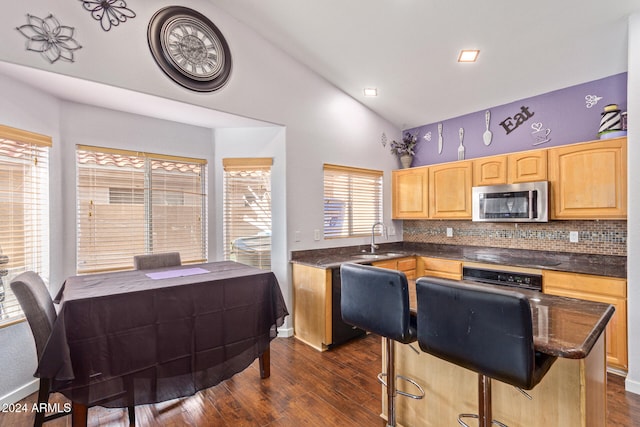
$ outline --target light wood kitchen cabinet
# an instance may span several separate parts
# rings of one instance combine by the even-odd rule
[[[472,215],[471,198],[473,161],[458,161],[454,162],[432,166],[428,167],[429,175],[429,218],[440,219],[471,219]]]
[[[293,264],[292,273],[294,296],[294,333],[296,338],[321,351],[326,350],[328,345],[332,340],[331,334],[332,326],[331,321],[332,317],[331,308],[331,270],[311,267],[305,265]]]
[[[419,167],[397,170],[392,171],[392,197],[393,201],[392,216],[395,219],[424,219],[428,218],[428,167]]]
[[[550,213],[551,219],[627,219],[627,138],[615,138],[552,148],[548,150],[549,161],[548,170],[552,196]]]
[[[611,304],[615,307],[615,312],[606,329],[606,344],[607,364],[613,368],[626,371],[628,366],[627,355],[627,314],[626,293],[627,283],[625,279],[545,270],[543,274],[543,289],[544,293]]]
[[[427,276],[443,278],[455,280],[462,280],[462,262],[457,260],[444,259],[440,258],[423,257],[419,257],[418,262],[418,277]]]
[[[541,149],[508,154],[507,159],[508,183],[518,183],[544,181],[548,180],[548,158],[546,149]]]
[[[507,155],[501,156],[493,156],[481,158],[473,160],[473,186],[503,185],[507,183]]]
[[[544,181],[548,179],[547,168],[547,149],[540,149],[503,155],[486,157],[473,160],[473,186],[498,185],[540,181]]]
[[[405,258],[401,258],[382,261],[374,262],[373,261],[372,265],[377,267],[384,268],[401,271],[404,273],[409,280],[417,278],[417,262],[415,257],[407,257]]]

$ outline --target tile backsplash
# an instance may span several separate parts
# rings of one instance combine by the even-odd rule
[[[626,256],[627,236],[627,220],[578,221],[552,221],[543,224],[523,223],[479,223],[467,221],[429,220],[403,220],[403,240],[407,242],[430,243],[537,250],[593,254]],[[578,243],[570,242],[570,232],[578,232]],[[452,237],[447,237],[447,229],[451,229]]]

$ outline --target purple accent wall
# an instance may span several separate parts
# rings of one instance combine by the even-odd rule
[[[464,128],[465,159],[469,159],[494,155],[562,145],[599,139],[598,131],[604,106],[616,103],[622,112],[627,110],[627,72],[502,105],[489,108],[491,115],[489,128],[493,135],[490,145],[484,145],[483,134],[486,130],[484,110],[439,122],[443,124],[443,146],[442,153],[438,155],[438,122],[404,130],[413,133],[418,131],[418,142],[412,166],[421,166],[458,160],[459,128]],[[587,107],[587,96],[601,97],[593,106]],[[432,133],[429,141],[423,138],[428,132]],[[546,134],[546,129],[551,129],[546,138],[541,134]],[[522,123],[515,128],[519,118]]]

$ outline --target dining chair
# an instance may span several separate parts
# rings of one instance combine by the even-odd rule
[[[51,296],[41,277],[36,272],[28,271],[18,275],[11,281],[10,286],[24,313],[33,335],[35,343],[38,362],[41,357],[54,325],[57,315]],[[34,426],[39,427],[44,423],[70,414],[72,412],[59,412],[48,415],[39,408],[46,407],[50,393],[51,382],[50,378],[40,378],[37,404],[38,403]],[[135,408],[131,405],[128,410],[130,424],[135,426]]]
[[[169,252],[167,253],[138,255],[134,256],[134,266],[135,270],[144,270],[176,266],[181,266],[180,252]]]
[[[467,418],[478,419],[478,426],[487,427],[493,424],[505,427],[503,423],[492,418],[491,401],[491,379],[497,380],[524,390],[531,390],[541,381],[557,357],[537,352],[534,347],[534,341],[531,306],[527,296],[522,293],[502,288],[494,288],[430,277],[421,277],[416,282],[418,343],[422,350],[436,357],[478,373],[478,414],[458,414],[458,424],[468,426],[462,419]]]

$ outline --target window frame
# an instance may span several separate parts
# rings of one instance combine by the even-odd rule
[[[76,202],[77,206],[76,229],[76,272],[80,274],[125,270],[133,268],[133,255],[148,254],[176,250],[180,252],[180,248],[159,249],[157,234],[164,233],[160,227],[172,223],[166,218],[161,222],[153,217],[157,208],[185,207],[192,206],[185,203],[185,195],[199,203],[198,219],[192,221],[199,233],[196,239],[199,243],[195,246],[189,246],[196,255],[189,256],[181,252],[182,263],[193,263],[206,262],[208,250],[208,205],[207,160],[203,159],[85,145],[76,145]],[[90,227],[82,224],[84,216],[91,217],[93,208],[93,200],[90,193],[95,187],[88,187],[87,194],[82,193],[83,184],[81,180],[87,179],[93,173],[101,179],[105,179],[108,167],[107,163],[98,166],[94,165],[95,171],[91,171],[88,165],[86,175],[81,175],[81,168],[80,152],[85,152],[85,156],[98,158],[102,156],[124,156],[130,163],[127,167],[133,168],[136,163],[138,177],[137,186],[132,183],[131,187],[125,187],[119,182],[112,186],[101,184],[107,200],[102,206],[117,206],[126,207],[141,206],[143,211],[141,225],[133,230],[140,234],[133,242],[138,249],[110,265],[97,264],[93,262],[85,264],[86,260],[97,257],[99,251],[91,252],[91,244],[81,243],[83,227]],[[172,180],[159,174],[169,175],[171,168],[182,167],[188,173],[189,169],[199,176],[198,188],[190,192],[184,191],[170,194],[169,190],[156,188],[154,182],[159,180],[171,184]],[[124,193],[131,191],[129,200],[111,201],[112,189]],[[84,234],[85,238],[96,238],[97,232],[91,230]],[[143,180],[143,205],[139,203],[141,190],[139,186]],[[122,175],[133,174],[133,169],[122,169]],[[165,244],[171,244],[170,240],[160,239]],[[111,255],[117,249],[110,248]],[[159,224],[158,228],[154,228],[154,222]],[[110,217],[108,221],[116,221]]]
[[[271,196],[272,186],[272,172],[273,158],[222,158],[223,172],[223,254],[225,260],[233,260],[237,262],[243,262],[258,268],[271,270],[271,256],[273,249],[272,243],[273,213],[273,208]],[[261,197],[255,196],[254,206],[249,206],[245,198],[244,203],[248,210],[238,206],[240,194],[230,194],[231,187],[241,182],[251,182],[252,178],[246,175],[242,177],[233,177],[234,183],[230,183],[231,174],[236,173],[253,174],[251,173],[267,172],[268,190]],[[259,205],[267,202],[264,198],[268,192],[269,216],[269,230],[263,230],[262,234],[258,234],[245,237],[247,242],[246,251],[243,258],[239,259],[240,249],[235,254],[231,244],[241,237],[234,234],[239,230],[257,230],[264,228],[266,219],[263,215],[260,219],[254,208],[258,209]],[[243,214],[243,218],[252,214],[254,215],[253,220],[258,225],[247,225],[242,223],[250,222],[235,218],[231,219],[232,212]],[[263,185],[265,176],[255,176],[255,185]],[[232,220],[235,224],[228,224]]]
[[[383,183],[384,171],[324,163],[323,168],[323,239],[332,239],[362,237],[371,235],[371,225],[383,221]],[[367,202],[365,198],[373,196],[373,201]],[[356,214],[366,216],[361,219],[356,218]],[[339,192],[344,193],[336,197]]]
[[[15,245],[21,246],[12,235],[16,227],[13,221],[1,224],[0,237],[4,242],[8,237],[10,244],[1,245],[0,252],[7,257],[1,266],[7,274],[0,278],[5,295],[0,305],[0,329],[24,321],[25,317],[21,307],[10,288],[10,281],[19,274],[26,271],[36,271],[48,286],[49,280],[49,223],[50,219],[49,204],[49,165],[50,149],[53,145],[51,137],[33,132],[2,125],[0,125],[0,162],[20,168],[32,163],[32,167],[24,173],[20,187],[24,191],[18,195],[23,199],[15,203],[22,204],[22,246],[22,250]],[[16,190],[7,187],[6,195],[12,203],[11,212],[14,210],[13,201],[16,196]],[[35,203],[27,203],[30,199]],[[0,194],[3,191],[0,185]],[[3,151],[6,155],[2,156]]]

